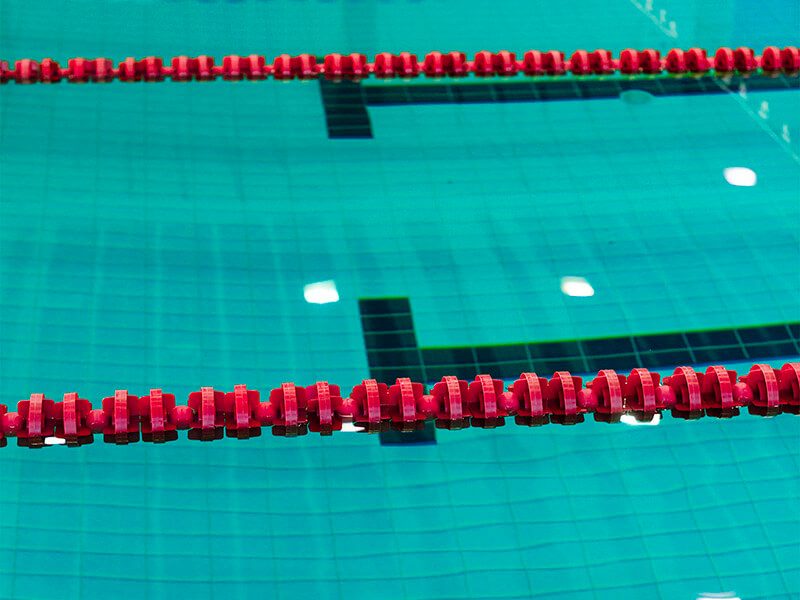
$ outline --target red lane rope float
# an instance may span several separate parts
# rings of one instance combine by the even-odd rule
[[[431,52],[423,57],[407,52],[377,54],[371,63],[364,54],[328,54],[320,59],[310,54],[291,55],[281,54],[270,64],[263,55],[231,55],[224,57],[221,65],[215,64],[213,57],[203,55],[195,57],[179,56],[166,60],[153,56],[138,60],[129,57],[114,66],[109,58],[70,58],[65,68],[49,57],[43,60],[19,59],[11,67],[7,61],[0,60],[0,83],[16,82],[20,84],[69,82],[74,83],[105,83],[117,80],[125,82],[157,82],[169,79],[180,82],[213,80],[219,78],[230,81],[275,79],[280,80],[306,80],[322,78],[330,80],[359,80],[373,77],[381,79],[426,77],[430,78],[463,77],[472,74],[477,77],[512,77],[520,74],[531,77],[577,75],[653,75],[665,73],[673,75],[696,75],[709,74],[722,77],[737,73],[743,75],[759,72],[766,75],[797,75],[800,71],[800,48],[792,46],[783,47],[767,46],[759,56],[750,47],[720,48],[710,53],[702,48],[670,49],[664,57],[657,49],[624,49],[615,58],[609,50],[576,50],[568,59],[563,52],[530,50],[520,56],[510,51],[479,51],[470,61],[464,52]]]
[[[14,413],[0,404],[0,446],[6,446],[8,437],[16,437],[19,445],[34,448],[46,445],[46,438],[57,437],[70,447],[92,443],[95,434],[102,434],[104,442],[122,445],[140,441],[162,443],[176,440],[178,430],[188,430],[189,440],[212,441],[226,436],[241,439],[259,436],[263,427],[270,427],[275,436],[298,436],[311,431],[326,435],[342,429],[343,421],[351,421],[369,433],[389,430],[412,431],[423,428],[426,421],[433,421],[438,428],[459,429],[471,426],[485,428],[504,426],[506,417],[513,417],[517,425],[536,426],[554,423],[569,425],[584,421],[586,414],[593,414],[596,421],[613,423],[628,415],[645,422],[666,409],[679,419],[695,419],[705,416],[727,418],[738,415],[741,407],[746,407],[751,415],[772,416],[782,413],[800,414],[800,363],[787,363],[780,369],[757,363],[743,377],[722,366],[709,366],[704,373],[682,365],[661,381],[658,374],[639,367],[626,376],[605,368],[584,385],[581,378],[564,371],[555,372],[549,380],[534,373],[524,373],[506,389],[504,382],[483,373],[470,382],[447,375],[426,394],[424,385],[401,377],[391,386],[368,379],[355,386],[348,397],[342,397],[338,386],[323,381],[304,388],[288,382],[270,391],[268,402],[261,401],[259,392],[238,384],[230,394],[206,386],[190,394],[186,405],[176,404],[174,395],[153,388],[147,396],[136,397],[121,389],[103,400],[100,408],[94,408],[76,393],[66,393],[58,403],[37,392],[19,402]]]

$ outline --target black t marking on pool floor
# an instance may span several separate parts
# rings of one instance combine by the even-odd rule
[[[479,373],[488,373],[503,379],[516,379],[521,372],[536,372],[545,377],[558,370],[568,370],[574,373],[596,373],[599,369],[610,368],[625,372],[638,367],[653,369],[720,362],[779,358],[800,356],[800,322],[701,331],[673,332],[577,340],[549,341],[472,346],[457,346],[422,348],[418,345],[409,298],[360,299],[359,305],[370,376],[381,382],[393,384],[397,377],[409,377],[413,380],[431,384],[448,374],[471,380]]]
[[[649,96],[658,97],[697,95],[714,95],[739,92],[795,90],[800,89],[800,78],[781,76],[770,77],[758,74],[747,77],[735,76],[725,79],[710,76],[696,77],[682,77],[660,76],[649,79],[638,77],[629,79],[593,77],[544,80],[475,79],[424,81],[413,83],[383,83],[377,84],[348,81],[335,82],[319,79],[320,90],[329,139],[372,139],[373,135],[368,107],[410,105],[570,101],[618,98],[626,92],[637,92],[635,103],[640,103]]]

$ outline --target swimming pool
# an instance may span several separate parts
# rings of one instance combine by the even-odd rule
[[[430,384],[445,371],[519,373],[519,362],[589,373],[600,363],[624,371],[640,363],[667,372],[684,359],[698,366],[721,362],[739,370],[756,359],[778,366],[799,355],[800,95],[795,91],[745,89],[742,93],[657,96],[642,104],[615,99],[538,102],[388,102],[398,84],[368,81],[372,101],[359,108],[358,132],[331,130],[331,102],[319,82],[2,87],[0,102],[0,402],[10,405],[35,390],[56,398],[73,388],[94,402],[121,386],[142,394],[158,384],[182,398],[204,384],[227,390],[242,381],[263,391],[289,380],[307,385],[324,377],[350,387],[364,378],[418,370]],[[115,591],[134,597],[280,597],[539,598],[697,598],[701,592],[733,591],[742,598],[794,598],[800,593],[798,419],[786,416],[686,422],[665,417],[656,428],[587,423],[571,428],[436,431],[436,444],[387,446],[364,434],[192,443],[27,450],[8,445],[0,462],[0,598],[96,598]],[[59,9],[6,0],[0,9],[3,58],[201,54],[409,50],[546,49],[795,44],[800,10],[790,2],[724,3],[701,9],[688,2],[509,3],[495,8],[424,1],[257,1],[75,2]],[[340,301],[317,305],[304,300],[304,285],[333,280]],[[759,176],[755,187],[731,187],[722,171],[747,166]],[[567,297],[559,287],[567,276],[585,278],[595,291],[592,297]]]

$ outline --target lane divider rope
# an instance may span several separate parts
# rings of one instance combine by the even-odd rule
[[[210,56],[177,56],[168,60],[153,56],[141,59],[127,58],[116,65],[108,58],[70,58],[65,68],[49,57],[43,60],[19,59],[11,67],[7,61],[0,60],[0,83],[16,82],[20,84],[69,82],[74,83],[102,83],[117,80],[128,82],[190,81],[231,80],[297,79],[360,80],[372,77],[381,79],[426,77],[433,78],[476,76],[480,77],[525,75],[529,77],[579,75],[607,75],[618,73],[625,75],[711,75],[724,78],[733,74],[797,75],[800,71],[800,48],[768,46],[758,55],[750,47],[733,48],[723,47],[711,52],[701,48],[671,49],[663,58],[657,49],[624,49],[615,58],[609,50],[577,50],[567,59],[562,51],[525,51],[520,58],[513,52],[478,51],[471,60],[462,52],[431,52],[421,58],[410,52],[380,53],[370,62],[364,54],[328,54],[320,58],[310,54],[291,55],[282,53],[269,64],[263,55],[226,55],[218,66]]]
[[[800,414],[800,363],[787,363],[780,369],[757,363],[743,377],[722,366],[710,366],[703,373],[682,365],[661,381],[659,374],[639,367],[626,376],[605,368],[583,386],[582,379],[566,371],[556,371],[549,380],[534,373],[523,373],[509,386],[487,374],[479,374],[470,382],[446,375],[427,392],[423,384],[399,377],[392,386],[369,379],[353,387],[349,396],[343,397],[339,386],[321,381],[305,388],[288,382],[270,391],[267,401],[261,401],[261,393],[238,384],[231,393],[205,387],[189,395],[186,405],[176,403],[175,396],[155,388],[141,398],[118,389],[97,408],[74,392],[66,393],[58,403],[38,392],[18,403],[15,413],[0,404],[0,445],[6,445],[8,437],[17,437],[18,445],[39,449],[55,438],[73,447],[91,443],[97,433],[106,443],[127,444],[141,440],[158,443],[176,440],[178,430],[188,430],[188,439],[212,442],[225,436],[242,439],[258,436],[266,426],[277,436],[299,436],[311,431],[326,435],[341,430],[344,422],[351,422],[371,433],[393,429],[408,432],[423,429],[426,421],[433,421],[438,428],[455,429],[470,427],[493,428],[503,426],[507,417],[513,417],[516,424],[530,427],[552,423],[571,425],[584,421],[585,415],[592,414],[597,422],[618,422],[627,414],[640,421],[649,421],[666,409],[679,419],[695,419],[707,416],[726,418],[738,415],[741,407],[758,416],[774,416],[780,413]]]

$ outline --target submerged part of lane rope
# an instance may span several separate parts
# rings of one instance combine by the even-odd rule
[[[579,423],[590,412],[596,421],[617,422],[625,418],[648,422],[665,409],[680,419],[696,419],[706,415],[721,418],[736,416],[745,405],[751,415],[772,416],[782,413],[800,414],[800,363],[788,363],[778,370],[764,364],[754,364],[746,375],[737,378],[737,373],[722,366],[710,366],[703,374],[689,367],[679,367],[661,382],[659,374],[638,367],[626,376],[609,369],[601,371],[584,386],[581,378],[560,370],[549,379],[525,372],[510,386],[488,375],[477,375],[472,383],[447,375],[427,393],[423,384],[399,377],[391,387],[370,378],[355,386],[348,397],[342,397],[339,386],[320,381],[306,388],[288,382],[270,391],[268,401],[262,403],[259,392],[238,384],[231,393],[204,387],[190,394],[186,405],[176,405],[175,396],[153,388],[147,396],[137,397],[119,389],[97,408],[76,393],[67,393],[59,403],[37,393],[18,403],[17,412],[9,412],[0,404],[0,445],[7,445],[6,437],[16,436],[19,445],[34,448],[48,445],[48,437],[75,447],[92,442],[95,434],[101,434],[106,443],[126,444],[142,440],[155,443],[176,440],[178,430],[188,430],[189,439],[211,441],[226,436],[241,439],[259,436],[264,426],[279,436],[305,435],[308,431],[329,435],[351,421],[368,432],[420,430],[430,420],[439,428],[458,429],[469,427],[493,428],[504,425],[506,417],[512,417],[517,425],[536,426],[554,423],[569,425]]]
[[[765,75],[796,74],[800,71],[800,49],[790,46],[783,48],[768,45],[759,56],[750,48],[718,48],[710,58],[708,51],[702,48],[672,49],[663,58],[657,49],[624,49],[615,58],[609,50],[577,50],[567,59],[562,51],[525,51],[521,57],[510,51],[476,53],[470,61],[464,52],[431,52],[421,58],[410,52],[377,54],[371,63],[364,54],[329,54],[319,58],[310,54],[277,56],[270,65],[263,55],[225,56],[221,65],[216,65],[212,57],[205,55],[196,57],[178,56],[168,60],[152,56],[139,60],[127,58],[116,65],[108,58],[70,58],[65,68],[49,57],[41,61],[18,59],[12,68],[7,61],[0,60],[0,83],[14,82],[22,84],[67,82],[76,83],[121,81],[125,82],[192,81],[227,80],[300,79],[359,80],[369,78],[463,77],[470,74],[479,77],[524,75],[528,77],[578,75],[655,75],[665,73],[673,75],[697,75],[708,74],[719,77],[760,72]]]

